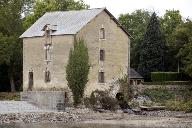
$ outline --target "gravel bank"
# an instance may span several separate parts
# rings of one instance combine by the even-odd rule
[[[160,128],[158,127],[173,128],[181,128],[192,127],[192,114],[186,114],[183,112],[158,111],[154,112],[143,112],[143,115],[126,114],[121,112],[122,111],[112,112],[107,112],[103,113],[95,112],[87,108],[83,109],[66,108],[66,112],[38,112],[16,113],[0,114],[0,124],[22,123],[53,123],[57,122],[64,123],[72,123],[76,122],[89,123],[94,124],[92,123],[115,124],[122,124],[126,126],[141,127],[139,126],[153,127]]]

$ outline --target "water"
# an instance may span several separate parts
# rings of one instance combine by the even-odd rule
[[[45,123],[38,123],[40,124],[34,123],[36,124],[14,124],[4,125],[0,125],[0,128],[135,128],[132,126],[120,125],[116,125],[100,124],[85,124],[81,123],[77,124],[78,123],[74,124],[70,124],[54,123],[49,124]],[[145,128],[147,127],[143,127],[141,128]],[[137,128],[139,127],[134,127]]]

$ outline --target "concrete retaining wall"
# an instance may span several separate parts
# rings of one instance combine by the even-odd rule
[[[27,92],[22,92],[20,93],[21,97],[21,101],[27,101],[32,103],[43,109],[54,110],[58,110],[62,111],[65,110],[65,106],[66,106],[69,100],[67,94],[68,96],[67,92],[61,91],[25,91]]]

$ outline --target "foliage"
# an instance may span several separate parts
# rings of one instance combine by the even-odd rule
[[[178,72],[151,72],[151,80],[154,82],[158,81],[156,82],[169,81],[175,81],[179,80],[179,76],[180,76]]]
[[[180,92],[179,96],[182,96],[182,100],[181,98],[180,100],[175,98],[176,99],[171,99],[165,102],[167,103],[165,104],[168,110],[179,111],[192,112],[192,99],[191,101],[192,97],[192,90],[188,89],[187,90]]]
[[[171,99],[173,99],[175,95],[174,94],[174,93],[169,91],[165,89],[160,88],[158,89],[149,89],[143,90],[145,91],[141,94],[147,96],[152,100],[152,101],[157,102],[163,103],[168,100]]]
[[[126,100],[127,102],[127,100],[131,100],[133,97],[133,92],[134,94],[133,90],[134,92],[132,85],[131,86],[128,82],[128,78],[126,74],[124,77],[118,79],[117,82],[118,83],[120,87],[119,92],[123,93],[125,101]]]
[[[175,41],[179,44],[181,45],[180,48],[179,52],[177,56],[180,60],[183,65],[182,70],[190,76],[192,77],[192,21],[189,20],[181,26],[177,28],[175,35]]]
[[[70,50],[68,63],[66,69],[66,78],[68,82],[68,85],[71,90],[73,94],[74,105],[76,106],[77,105],[81,102],[81,98],[83,98],[85,86],[88,81],[89,67],[90,67],[89,62],[88,50],[85,44],[84,40],[79,40],[74,43],[74,48]]]
[[[175,111],[179,111],[192,112],[192,100],[186,101],[171,100],[170,100],[165,103],[167,104],[165,104],[167,109],[170,110]]]
[[[113,111],[117,109],[117,104],[118,104],[115,98],[110,97],[108,92],[106,91],[104,91],[96,90],[92,92],[90,98],[90,104],[93,109],[101,108],[107,110],[111,110]]]
[[[132,35],[133,39],[131,41],[131,59],[130,57],[131,61],[131,67],[137,69],[139,62],[140,55],[139,54],[142,48],[140,47],[142,40],[142,38],[146,30],[148,22],[150,18],[150,12],[146,10],[138,9],[140,10],[135,10],[135,11],[129,14],[130,13],[125,14],[121,14],[119,17],[119,21],[128,32]]]
[[[163,81],[161,82],[145,82],[142,84],[147,85],[192,85],[192,82],[188,81]]]
[[[168,100],[165,104],[165,105],[168,110],[175,111],[184,111],[185,109],[184,102],[182,101]]]
[[[185,111],[188,112],[192,112],[192,100],[188,101],[185,103],[186,109]]]
[[[161,32],[159,22],[157,18],[155,13],[153,13],[150,20],[145,34],[143,38],[143,41],[141,45],[142,49],[140,53],[140,63],[138,67],[138,72],[143,76],[146,78],[150,78],[150,72],[157,71],[164,71],[164,62],[165,44],[165,40],[164,36]]]
[[[85,4],[84,4],[83,0],[75,1],[77,0],[36,0],[35,3],[34,3],[30,14],[26,16],[24,21],[23,24],[25,29],[29,27],[38,19],[44,14],[47,12],[54,11],[60,11],[73,10],[77,10],[89,8],[89,6]]]
[[[17,101],[20,100],[20,93],[16,92],[12,93],[4,92],[0,92],[0,100],[5,100],[5,101],[9,100],[13,100]]]
[[[186,41],[186,36],[184,35],[191,35],[187,31],[183,31],[183,33],[179,32],[182,30],[186,30],[183,24],[191,20],[187,19],[186,22],[181,15],[179,10],[166,10],[165,14],[161,17],[159,17],[160,22],[161,26],[161,31],[165,36],[165,44],[166,46],[164,50],[166,56],[164,56],[164,70],[167,71],[172,71],[174,72],[180,70],[180,66],[186,68],[181,64],[182,58],[178,57],[177,55],[180,50],[184,45]],[[143,62],[141,61],[140,60],[140,52],[142,51],[143,47],[141,43],[142,43],[142,38],[146,30],[148,21],[149,21],[151,12],[144,10],[137,10],[130,14],[121,14],[119,18],[119,21],[126,29],[132,36],[133,38],[131,41],[131,67],[137,69],[139,64]],[[189,72],[184,71],[188,74]],[[189,27],[188,31],[190,29],[190,25]]]
[[[26,9],[28,7],[23,7],[29,4],[29,1],[23,0],[2,0],[0,3],[0,66],[5,65],[8,67],[6,71],[10,82],[11,87],[11,91],[15,91],[15,82],[18,77],[18,74],[21,74],[22,64],[22,44],[20,40],[19,41],[19,36],[22,32],[23,30],[22,26],[21,13],[23,13]],[[19,75],[20,78],[19,79],[21,79],[21,75]]]
[[[178,10],[166,10],[166,12],[163,17],[160,18],[161,22],[161,25],[163,30],[165,34],[167,46],[174,46],[174,42],[175,43],[173,38],[174,34],[173,34],[177,27],[181,25],[183,23],[182,18],[181,14],[180,16],[180,11]]]

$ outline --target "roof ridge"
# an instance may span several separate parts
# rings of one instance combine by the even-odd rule
[[[106,9],[106,7],[101,7],[103,8],[93,8],[85,9],[77,10],[73,10],[59,11],[53,11],[47,12],[44,14],[50,13],[63,12],[73,12],[84,11],[88,10],[86,11],[90,10],[101,9],[105,10],[103,9]]]

